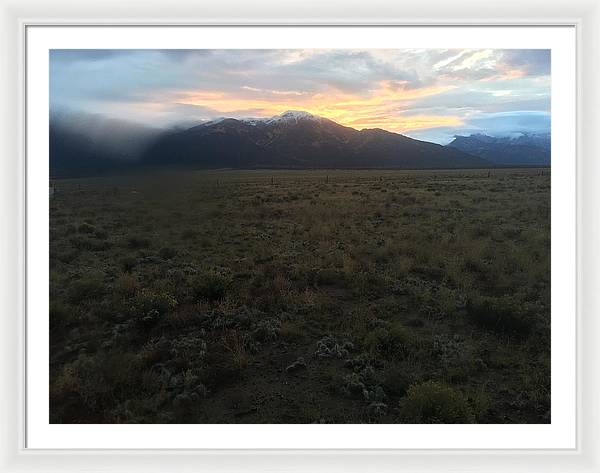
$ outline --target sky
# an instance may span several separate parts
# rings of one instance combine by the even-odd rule
[[[50,51],[50,112],[80,112],[125,120],[157,128],[189,126],[221,117],[246,118],[270,117],[292,109],[306,111],[357,129],[379,128],[446,145],[456,135],[483,133],[495,136],[550,131],[550,50],[448,49],[337,49],[251,50],[233,49],[211,50],[71,50]]]

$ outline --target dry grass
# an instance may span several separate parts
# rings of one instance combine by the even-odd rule
[[[408,386],[428,386],[428,394],[413,388],[411,399],[441,399],[471,422],[549,422],[550,380],[550,172],[499,169],[490,179],[484,171],[214,171],[60,181],[61,192],[50,201],[51,387],[51,422],[177,422],[182,412],[193,422],[400,422]],[[320,339],[341,347],[335,356],[315,357],[316,346]],[[234,412],[223,403],[233,393],[243,393],[245,407]],[[291,374],[285,369],[301,358],[307,367]],[[107,369],[109,359],[123,376],[113,376]],[[134,360],[133,368],[125,369],[126,360]],[[412,409],[426,421],[432,417]]]

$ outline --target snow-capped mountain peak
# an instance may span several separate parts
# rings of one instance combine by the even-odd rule
[[[225,118],[227,117],[220,117],[215,119],[214,119],[201,123],[201,126],[209,126],[218,124],[227,119]]]
[[[288,111],[270,118],[266,120],[266,123],[273,123],[282,122],[286,123],[289,122],[296,123],[301,120],[311,120],[320,121],[320,117],[314,115],[306,111],[288,110]]]
[[[279,124],[295,124],[301,121],[308,120],[320,122],[322,118],[305,111],[289,110],[278,115],[271,117],[249,118],[237,118],[237,120],[251,126]],[[209,126],[216,125],[228,119],[225,117],[221,117],[201,123],[201,126]]]

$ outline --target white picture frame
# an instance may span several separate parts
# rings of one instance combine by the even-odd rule
[[[383,1],[369,2],[350,1],[316,4],[294,1],[279,4],[273,0],[249,3],[240,0],[212,1],[200,5],[184,0],[171,0],[168,4],[139,2],[122,5],[115,1],[91,1],[76,5],[55,1],[3,0],[0,4],[2,31],[0,72],[1,134],[1,174],[5,222],[2,234],[2,274],[0,293],[3,308],[0,329],[4,351],[2,361],[0,471],[81,471],[86,470],[123,471],[241,471],[465,471],[600,471],[600,455],[595,451],[600,439],[599,378],[595,363],[600,358],[595,339],[600,333],[595,315],[600,307],[600,301],[594,290],[598,287],[598,255],[594,248],[599,237],[597,206],[600,197],[595,185],[600,174],[594,153],[600,149],[599,126],[600,94],[594,85],[600,71],[600,5],[594,0],[512,1],[474,5],[462,0],[448,4],[439,0],[410,1],[402,4]],[[577,447],[569,450],[356,450],[33,450],[25,446],[25,310],[25,264],[26,260],[25,235],[25,86],[24,64],[25,30],[30,25],[115,25],[446,25],[450,26],[551,25],[571,25],[577,33]]]

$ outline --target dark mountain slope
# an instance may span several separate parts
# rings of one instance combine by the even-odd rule
[[[358,130],[340,125],[330,120],[301,112],[290,111],[267,120],[247,120],[225,119],[200,125],[184,131],[179,131],[163,136],[145,154],[143,160],[146,164],[161,165],[186,165],[201,168],[259,168],[263,167],[284,168],[438,168],[486,167],[490,164],[483,159],[455,149],[417,140],[398,134],[378,129]]]
[[[458,150],[451,150],[438,144],[417,140],[398,134],[379,129],[367,129],[360,131],[353,143],[355,156],[361,160],[369,159],[372,166],[379,167],[431,168],[485,167],[490,164],[479,158]]]
[[[550,139],[550,134],[525,134],[515,137],[493,137],[481,134],[475,134],[468,136],[456,136],[454,140],[446,146],[471,154],[481,157],[497,165],[550,165],[551,160]]]

